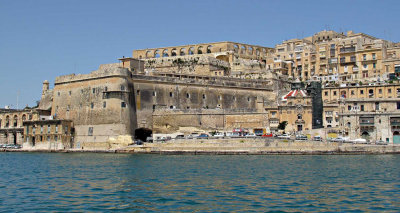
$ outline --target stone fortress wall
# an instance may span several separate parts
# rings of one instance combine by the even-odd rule
[[[89,74],[81,75],[69,75],[57,77],[53,91],[52,115],[59,119],[73,120],[75,129],[75,144],[89,142],[105,142],[120,135],[128,135],[132,136],[136,127],[135,99],[131,94],[134,91],[132,82],[129,81],[130,73],[128,69],[120,68],[118,64],[110,64],[106,65],[101,65],[98,70],[94,71]]]

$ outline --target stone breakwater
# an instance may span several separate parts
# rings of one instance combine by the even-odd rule
[[[269,139],[239,138],[241,139],[203,139],[181,140],[174,140],[166,142],[146,143],[142,145],[131,145],[126,147],[115,149],[101,149],[88,147],[84,149],[68,149],[62,150],[40,149],[2,149],[0,151],[13,152],[94,152],[117,153],[132,153],[155,154],[233,154],[252,154],[256,155],[265,154],[400,154],[400,145],[383,145],[361,144],[330,142],[306,141],[277,140]]]
[[[125,152],[142,153],[180,154],[391,154],[400,153],[400,145],[380,145],[358,144],[330,142],[304,141],[291,141],[275,140],[253,139],[229,139],[207,140],[197,139],[195,140],[185,140],[173,141],[162,143],[147,143],[143,145],[130,147],[124,150]]]

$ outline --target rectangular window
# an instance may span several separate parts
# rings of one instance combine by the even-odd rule
[[[351,90],[351,95],[355,95],[354,90]]]
[[[372,55],[372,59],[375,60],[376,58],[376,54],[374,52]]]
[[[56,125],[55,128],[55,133],[58,133],[58,125]]]
[[[64,126],[64,134],[68,134],[68,126]]]
[[[382,94],[382,89],[379,89],[379,94]]]
[[[95,88],[93,88],[92,91],[93,95],[95,92]]]
[[[348,111],[351,111],[351,105],[348,105]]]
[[[388,93],[391,93],[391,89],[388,89]]]
[[[103,104],[103,108],[106,108],[106,102],[104,100]]]
[[[89,127],[88,130],[88,136],[93,136],[93,127]]]
[[[333,95],[336,96],[337,94],[336,90],[335,92],[334,90]]]
[[[376,63],[373,63],[373,67],[375,70],[376,66]]]
[[[94,107],[94,103],[92,101],[91,105],[91,109],[95,108]]]
[[[47,127],[47,133],[50,133],[51,127],[49,124]]]
[[[367,68],[367,64],[363,64],[363,68],[367,69],[365,68]]]
[[[363,60],[366,60],[366,54],[363,54]]]
[[[360,105],[360,110],[363,111],[364,111],[364,105]]]
[[[123,85],[120,86],[122,92],[123,91],[125,90],[125,86]]]
[[[325,96],[328,96],[328,92],[325,92]]]
[[[140,93],[140,90],[137,90],[137,94],[139,97]]]
[[[41,129],[40,132],[42,135],[43,131],[43,125],[41,125]]]
[[[126,108],[126,103],[125,102],[121,102],[121,108]]]
[[[360,90],[360,94],[364,94],[364,90]]]
[[[397,102],[397,109],[400,109],[400,102]]]
[[[58,136],[54,136],[54,139],[57,143],[58,139]]]

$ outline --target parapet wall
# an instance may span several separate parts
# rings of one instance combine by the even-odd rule
[[[272,91],[274,85],[273,81],[267,80],[238,79],[225,77],[212,77],[206,76],[184,75],[170,75],[166,74],[165,76],[160,76],[138,75],[132,75],[133,81],[138,81],[142,80],[149,81],[162,82],[172,84],[183,84],[205,86],[226,87],[247,88],[257,90],[265,90]]]
[[[114,76],[130,76],[130,73],[128,69],[120,67],[120,63],[115,63],[111,64],[103,64],[99,66],[99,69],[88,74],[77,74],[79,75],[73,74],[56,77],[55,84],[55,85],[64,83],[68,83],[76,81],[81,81],[99,78]]]

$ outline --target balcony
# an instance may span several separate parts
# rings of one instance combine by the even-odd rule
[[[338,61],[337,58],[333,58],[329,59],[329,64],[337,64]]]
[[[340,53],[352,53],[356,51],[356,48],[354,47],[342,47],[344,48],[340,48]]]

